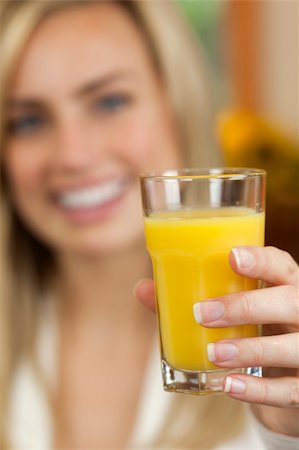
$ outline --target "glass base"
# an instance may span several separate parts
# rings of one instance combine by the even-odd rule
[[[238,373],[243,374],[247,374],[260,377],[262,376],[262,367],[231,369],[219,369],[203,371],[190,371],[177,369],[167,364],[165,360],[162,359],[162,373],[164,386],[164,390],[171,392],[184,393],[196,395],[205,395],[210,394],[223,393],[223,386],[224,378],[229,375]]]

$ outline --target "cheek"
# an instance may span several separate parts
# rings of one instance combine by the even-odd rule
[[[145,168],[149,170],[165,166],[178,164],[179,156],[178,147],[170,126],[164,117],[154,116],[141,113],[129,118],[122,124],[122,128],[119,133],[115,133],[115,148],[122,149],[123,157],[137,168],[142,170]]]
[[[13,194],[21,194],[36,189],[39,181],[43,179],[43,162],[37,157],[37,153],[31,149],[20,148],[16,145],[7,147],[7,153],[4,161],[8,182]]]

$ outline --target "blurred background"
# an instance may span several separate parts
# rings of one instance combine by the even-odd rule
[[[267,172],[266,243],[289,251],[299,263],[299,73],[298,75],[299,59],[298,39],[299,5],[298,0],[179,0],[177,1],[202,41],[209,60],[216,105],[215,135],[226,165],[264,168]]]

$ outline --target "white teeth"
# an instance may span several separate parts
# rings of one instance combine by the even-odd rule
[[[62,194],[59,198],[59,202],[63,207],[70,208],[88,208],[93,207],[100,206],[116,197],[123,191],[124,187],[123,183],[119,181],[113,181],[100,186],[96,186],[85,188],[78,190]]]

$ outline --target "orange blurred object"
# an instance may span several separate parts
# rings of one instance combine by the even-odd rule
[[[225,162],[227,166],[263,168],[267,171],[267,197],[266,220],[266,245],[274,245],[288,251],[299,261],[299,144],[276,125],[269,122],[264,118],[245,110],[223,111],[219,116],[217,124],[217,132],[220,145],[224,154]]]

